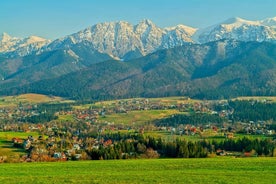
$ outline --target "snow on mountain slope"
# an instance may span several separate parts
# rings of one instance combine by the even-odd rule
[[[242,19],[237,17],[238,18],[231,18],[219,24],[214,25],[204,29],[199,30],[193,37],[193,39],[200,43],[205,43],[222,39],[233,39],[241,41],[260,41],[258,42],[267,41],[272,41],[276,39],[275,30],[271,27],[264,24],[264,22],[260,21],[250,21]]]
[[[12,37],[6,33],[3,33],[0,37],[0,52],[4,52],[13,51],[15,50],[14,46],[20,41],[20,39],[15,37]]]
[[[36,52],[45,45],[51,42],[49,40],[39,37],[35,36],[31,36],[27,38],[23,38],[12,37],[6,33],[3,33],[1,37],[0,38],[0,53],[2,53],[10,57],[24,56]]]
[[[61,47],[70,47],[70,45],[84,41],[88,41],[92,43],[93,47],[100,52],[109,54],[114,57],[120,58],[124,58],[125,55],[130,52],[135,52],[139,51],[143,55],[151,53],[159,49],[170,48],[176,46],[182,45],[188,42],[192,42],[191,35],[192,30],[196,30],[186,26],[181,25],[168,29],[169,28],[164,29],[157,27],[154,23],[149,20],[142,20],[140,23],[134,26],[129,23],[124,21],[105,23],[100,23],[76,33],[54,41],[43,50],[52,50],[57,49]]]
[[[186,43],[194,43],[194,41],[192,38],[197,29],[183,25],[178,25],[174,27],[170,27],[163,29],[168,33],[163,36],[162,44],[163,48],[171,48],[177,46],[182,45]]]
[[[276,17],[272,17],[274,18],[268,18],[261,21],[260,22],[264,25],[269,26],[276,29]]]
[[[150,53],[154,51],[158,48],[159,48],[162,42],[162,37],[165,33],[161,28],[157,27],[154,23],[149,20],[142,20],[138,25],[134,26],[134,32],[139,39],[143,46],[143,52],[141,53],[145,54]]]

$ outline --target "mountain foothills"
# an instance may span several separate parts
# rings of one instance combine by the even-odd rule
[[[202,29],[196,29],[183,25],[167,28],[160,28],[148,20],[143,20],[137,26],[123,21],[97,24],[79,32],[53,41],[33,36],[25,39],[15,38],[4,33],[0,39],[0,78],[0,95],[7,95],[30,92],[56,95],[82,99],[86,98],[105,99],[113,98],[171,96],[176,95],[186,95],[199,98],[224,98],[248,95],[276,95],[276,17],[258,21],[250,21],[239,18],[233,18],[219,24]]]

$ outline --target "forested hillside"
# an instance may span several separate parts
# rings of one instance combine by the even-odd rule
[[[107,99],[137,97],[179,96],[182,95],[204,99],[217,99],[234,97],[239,96],[265,96],[276,95],[276,45],[271,43],[245,42],[223,40],[200,45],[194,44],[156,52],[147,56],[128,61],[122,61],[112,60],[99,62],[91,65],[87,64],[84,69],[64,75],[50,79],[45,78],[19,87],[7,87],[9,80],[1,82],[1,94],[12,94],[32,92],[37,93],[58,95],[78,99]],[[39,76],[45,75],[53,70],[45,70],[45,72],[41,71]],[[22,76],[18,74],[23,81],[29,81]],[[80,64],[85,61],[79,61]]]

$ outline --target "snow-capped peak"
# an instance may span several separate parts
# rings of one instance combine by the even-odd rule
[[[163,29],[154,24],[151,20],[145,19],[141,21],[136,25],[133,25],[127,22],[123,21],[111,22],[99,23],[71,35],[65,37],[61,39],[56,40],[49,44],[45,50],[52,50],[60,48],[65,46],[70,48],[70,45],[86,41],[90,42],[94,49],[102,53],[106,53],[113,57],[117,57],[123,59],[129,53],[136,53],[136,55],[145,55],[155,51],[162,48],[170,48],[176,46],[182,45],[187,42],[191,41],[192,30],[185,26],[177,26],[174,28],[169,29],[171,30],[175,30],[174,32]]]
[[[276,28],[276,17],[272,17],[274,18],[268,18],[261,21],[262,24],[268,26],[275,28]]]
[[[37,36],[31,36],[27,38],[27,40],[29,44],[37,42],[43,42],[48,40]]]
[[[226,20],[218,24],[202,29],[198,29],[180,24],[173,27],[160,28],[149,19],[144,19],[134,26],[128,22],[124,21],[109,22],[99,23],[73,34],[57,39],[50,43],[50,41],[36,36],[31,36],[24,39],[13,37],[4,32],[0,37],[0,53],[7,53],[13,56],[23,56],[32,53],[43,53],[41,52],[65,48],[69,48],[75,44],[86,42],[94,49],[102,53],[106,53],[113,57],[124,59],[124,57],[129,57],[129,55],[135,55],[139,56],[148,54],[160,49],[169,48],[183,45],[187,43],[204,43],[224,39],[231,39],[242,41],[276,41],[276,17],[266,19],[259,21],[252,21],[243,19],[238,17],[234,17]]]
[[[2,34],[0,38],[1,41],[4,42],[2,41],[6,41],[10,40],[11,37],[6,33],[5,32],[3,33]]]
[[[143,24],[149,26],[156,26],[151,20],[147,19],[143,19],[141,22],[140,21],[138,25],[141,24]]]
[[[161,28],[157,27],[153,22],[147,19],[144,19],[136,25],[134,27],[134,31],[139,34],[144,34],[144,33],[149,31],[152,30],[157,30],[158,32],[162,32]]]
[[[125,55],[132,52],[136,53],[138,52],[143,55],[151,53],[159,49],[169,48],[195,42],[202,43],[223,39],[234,39],[242,41],[267,41],[275,39],[275,37],[270,27],[264,25],[259,21],[251,21],[236,17],[204,29],[198,29],[183,25],[179,25],[172,27],[160,28],[150,20],[146,19],[141,20],[138,24],[134,25],[124,21],[99,23],[85,29],[76,33],[57,40],[48,45],[48,47],[44,50],[52,50],[64,47],[68,48],[70,45],[86,41],[90,42],[94,49],[100,52],[108,54],[113,57],[117,57],[123,59]]]
[[[8,42],[12,40],[17,39],[18,38],[13,37],[8,34],[4,32],[3,32],[1,36],[0,35],[0,40],[3,44],[3,42]]]
[[[257,25],[261,24],[257,21],[251,21],[243,19],[239,17],[233,17],[229,19],[228,19],[220,24],[229,24],[227,25],[231,24],[234,25],[239,26],[243,24],[253,25]]]
[[[8,51],[15,45],[20,41],[20,39],[13,37],[12,37],[8,34],[4,32],[4,34],[3,32],[0,38],[0,52],[4,52]],[[12,50],[14,50],[13,48]]]
[[[185,30],[185,32],[191,35],[193,35],[197,29],[197,28],[190,27],[182,24],[179,24],[179,25],[172,27],[165,27],[164,30],[167,31],[181,30]]]
[[[27,38],[22,38],[12,37],[6,33],[3,33],[0,38],[0,52],[4,53],[8,56],[11,57],[24,56],[29,54],[33,52],[35,52],[45,45],[51,42],[49,40],[36,36],[31,36]]]
[[[271,41],[276,39],[275,36],[275,30],[273,30],[271,26],[267,26],[262,23],[262,21],[251,21],[247,20],[237,17],[233,18],[231,18],[219,24],[214,25],[204,29],[199,30],[193,37],[195,39],[200,43],[204,43],[223,39],[233,39],[243,41]]]

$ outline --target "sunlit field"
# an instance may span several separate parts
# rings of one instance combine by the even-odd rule
[[[128,160],[91,161],[79,162],[59,162],[37,163],[2,164],[0,168],[0,182],[3,183],[236,183],[263,183],[267,184],[276,182],[276,158],[208,158],[206,159],[182,159]]]

